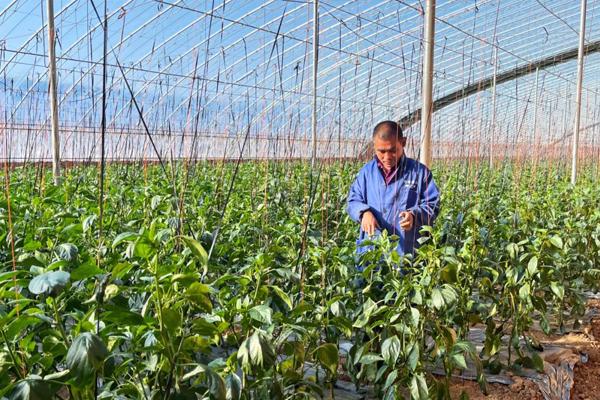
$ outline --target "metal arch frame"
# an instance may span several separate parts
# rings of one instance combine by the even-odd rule
[[[80,39],[73,45],[71,47],[69,50],[69,51],[82,40]],[[129,36],[133,36],[137,31],[142,30],[138,28],[138,29],[129,35]],[[136,62],[141,62],[144,58],[143,56],[141,59]],[[122,44],[125,40],[121,42],[120,43],[121,46]],[[364,12],[367,12],[371,10],[371,9],[368,10]],[[459,13],[462,10],[458,10]],[[84,77],[86,76],[82,76],[82,80]],[[83,38],[88,35],[86,34]],[[93,68],[89,69],[92,70]],[[339,7],[340,9],[342,8],[340,7]],[[66,97],[65,95],[64,97]],[[89,31],[88,32],[89,34]]]
[[[334,67],[339,66],[340,63],[336,64],[335,63],[329,68],[336,68]],[[332,81],[334,79],[330,79],[327,81],[328,83]],[[458,38],[459,37],[463,34],[457,34]],[[261,64],[260,64],[258,65],[263,65]],[[378,67],[377,67],[375,68],[380,68]],[[360,92],[358,93],[363,93],[361,92]],[[511,49],[512,51],[512,48]]]
[[[0,10],[0,18],[2,18],[4,14],[10,10],[19,0],[12,0],[12,3],[8,4],[1,12]]]
[[[516,53],[517,50],[508,51],[506,48],[496,45],[499,49],[520,61],[528,62],[531,61],[522,56]],[[480,36],[476,36],[468,33],[465,34],[472,36],[473,39],[478,39],[478,40],[491,46],[492,45],[488,40],[488,39]],[[451,28],[453,24],[447,21],[442,17],[436,17],[436,21],[437,20]],[[557,74],[558,79],[567,79]]]
[[[228,68],[232,69],[234,65],[233,64]],[[333,68],[337,67],[336,66],[335,63],[332,67]],[[183,79],[179,81],[180,83]],[[177,87],[177,85],[173,85],[176,87]],[[392,37],[391,39],[393,39]],[[244,79],[243,77],[242,79]],[[187,101],[186,99],[185,101]]]
[[[324,117],[329,115],[329,112],[326,112],[323,116],[322,114],[323,118],[324,118]],[[380,107],[391,107],[388,105],[380,105]],[[504,97],[508,97],[512,98],[512,96],[506,96]],[[300,110],[300,112],[301,112],[305,110]],[[333,112],[332,110],[331,112]]]
[[[498,97],[514,99],[514,97],[510,95],[502,94],[504,93],[500,93],[499,92]],[[531,102],[531,100],[524,98],[518,100],[522,102],[524,101],[527,102]],[[322,117],[323,119],[327,116],[334,111],[329,111],[331,112],[326,112]],[[516,102],[513,101],[511,102],[512,106],[516,107]],[[526,87],[522,89],[522,91],[527,92],[528,88]],[[559,79],[554,79],[554,81],[560,83]],[[438,111],[442,111],[441,109]]]
[[[172,64],[174,64],[184,57],[183,56],[187,55],[187,53],[180,57],[170,64],[166,66],[163,70],[164,71],[171,67]],[[154,77],[148,83],[148,85],[144,85],[138,92],[137,94],[141,93],[147,86],[156,79],[158,78]],[[301,29],[305,26],[305,23],[291,30],[292,32],[296,30]],[[250,54],[252,54],[257,52],[261,50],[268,45],[266,44],[259,48],[254,52]],[[264,8],[264,4],[263,6],[256,9],[251,12],[251,13],[256,12],[261,9]],[[379,6],[374,6],[369,9],[366,11],[370,11],[377,8]],[[186,78],[182,78],[177,84],[173,85],[175,87]],[[458,13],[463,12],[464,9],[460,9],[455,12]],[[267,24],[263,25],[263,27],[268,25],[271,23],[276,21],[276,19],[274,19],[274,20]],[[230,69],[235,65],[238,63],[234,63],[228,67]],[[241,40],[238,41],[229,46],[230,47],[240,42]],[[391,37],[387,40],[391,41],[395,39],[394,37]],[[116,119],[116,115],[111,122],[112,123]],[[338,9],[342,9],[340,8],[344,6],[343,5],[338,7]],[[247,77],[245,76],[241,78],[239,79],[244,79]],[[303,8],[303,6],[296,8],[299,9]],[[187,102],[187,99],[182,102],[183,103]],[[213,58],[217,57],[218,56],[213,56]],[[120,114],[122,110],[118,113]],[[229,26],[233,24],[233,23],[229,25]],[[211,57],[211,59],[209,61],[213,59]],[[349,2],[345,3],[348,4]],[[242,17],[243,18],[246,16]],[[349,34],[351,33],[346,33]],[[205,42],[201,43],[202,44]]]
[[[11,111],[11,116],[15,114],[27,97],[33,88],[35,88],[37,84],[41,82],[42,78],[46,76],[47,72],[42,74],[39,74],[35,82],[31,85],[29,89],[23,96],[19,102],[15,105]],[[78,45],[85,37],[98,28],[102,26],[99,22],[98,24],[88,31],[85,35],[81,37],[64,52],[63,51],[63,55],[66,55]],[[136,0],[127,0],[122,7],[134,1]],[[61,104],[66,96],[64,96],[60,99],[59,104]],[[111,17],[118,11],[115,11],[108,16]],[[69,90],[69,91],[77,85],[75,83]],[[45,122],[42,126],[46,124],[48,120],[48,117]],[[82,78],[77,82],[77,84],[81,82]],[[24,46],[23,46],[18,50],[21,51]],[[15,53],[14,58],[19,54]],[[58,57],[56,58],[60,59],[63,57]],[[73,0],[74,3],[78,0]],[[2,72],[0,70],[0,75]],[[90,70],[94,68],[92,67]]]
[[[331,67],[331,69],[335,68],[339,65],[336,64],[333,64]],[[389,39],[389,40],[393,40],[395,38],[392,37],[390,38]],[[290,63],[290,64],[294,64],[292,63],[294,62]],[[170,114],[172,115],[175,113]],[[377,61],[376,59],[375,61]],[[457,83],[459,83],[458,81]],[[461,35],[462,35],[462,34],[461,33]],[[372,48],[372,47],[371,46],[371,48]],[[288,65],[289,65],[289,64],[288,63]],[[242,77],[242,79],[243,79],[243,78]],[[238,97],[238,99],[239,99],[239,98]],[[186,101],[187,101],[187,100],[186,99]],[[184,102],[185,102],[185,101],[184,100]]]
[[[74,88],[97,66],[95,62],[81,77],[78,81],[73,84],[67,91],[65,91],[60,101],[61,104]],[[85,37],[89,35],[89,33],[101,27],[101,23],[99,23],[95,26],[84,35],[77,39],[68,49],[63,52],[63,57],[70,52],[85,39]],[[156,14],[154,18],[148,21],[141,26],[143,27],[149,25],[152,20],[161,16],[161,15],[168,10],[166,8],[162,13]],[[140,27],[126,37],[123,41],[119,42],[119,45],[133,36],[134,33],[139,31]],[[34,87],[38,83],[45,74],[40,74],[37,81],[31,86]],[[127,0],[124,4],[118,8],[124,7],[135,0]],[[118,9],[109,14],[109,18],[113,17],[118,11]],[[14,107],[13,112],[16,112],[20,105],[19,103],[18,105]],[[116,46],[113,46],[109,52],[113,52]],[[25,97],[29,94],[27,94],[23,96]],[[61,57],[57,57],[60,59]],[[181,1],[183,0],[176,0]]]
[[[573,60],[577,57],[577,48],[542,59],[526,65],[523,65],[497,75],[496,80],[497,85],[516,79],[534,72],[538,68],[542,69]],[[492,86],[493,81],[493,77],[487,77],[456,91],[434,100],[433,113],[449,105],[473,94],[486,90]],[[399,123],[405,128],[418,122],[421,120],[421,110],[420,108],[400,119]],[[600,40],[597,40],[583,47],[585,55],[597,52],[600,52]]]
[[[11,58],[7,61],[5,66],[0,69],[0,75],[4,73],[8,65],[10,65],[23,49],[36,37],[41,33],[43,35],[44,30],[47,29],[47,23],[45,23],[33,34],[27,39],[25,43],[18,48],[18,52],[15,52]],[[78,2],[78,0],[71,0],[71,2],[62,8],[59,12],[55,14],[55,18],[59,16],[69,8]]]
[[[288,47],[288,51],[290,51],[296,47],[305,44],[305,41],[300,41],[289,48]],[[299,60],[298,59],[294,59],[286,65],[284,65],[284,68],[288,67],[295,64]],[[338,62],[337,64],[333,64],[329,66],[327,70],[332,70],[338,67],[341,63]],[[332,40],[321,46],[326,48],[330,46],[330,44],[334,42],[338,38],[333,38]],[[384,42],[385,44],[389,41],[395,41],[398,37],[392,36],[387,38]],[[364,11],[367,12],[379,8],[379,4],[374,6]],[[382,63],[380,60],[372,59],[367,56],[363,56],[363,58],[367,58],[367,60]],[[273,77],[274,73],[269,75],[265,75],[263,82]],[[369,22],[366,26],[370,26],[368,25],[373,24],[382,25],[375,21],[369,21]],[[306,24],[303,24],[298,27],[291,29],[291,31],[297,30],[302,28]],[[377,47],[377,45],[372,45],[365,50],[369,51]],[[353,35],[355,32],[347,32],[341,36],[343,37],[349,35]],[[334,29],[337,25],[326,29],[326,31],[330,29]],[[238,63],[234,63],[227,68],[231,68]],[[246,74],[239,79],[244,79],[248,76]],[[388,53],[389,52],[393,52],[392,50],[386,49]],[[354,45],[352,44],[345,47],[348,48]],[[408,32],[399,32],[404,35]],[[336,8],[340,10],[343,5]],[[262,50],[265,45],[257,50]],[[287,78],[285,82],[286,82],[291,78]],[[391,65],[391,62],[386,64]],[[331,12],[327,13],[331,15]],[[331,50],[337,50],[336,48]],[[418,72],[417,70],[412,72]],[[235,100],[237,100],[241,97],[237,97],[239,98]],[[386,3],[382,2],[381,4]],[[458,11],[457,12],[461,11],[462,9]],[[322,73],[325,74],[325,71]],[[373,35],[378,33],[374,33]],[[183,101],[186,102],[187,100]]]
[[[445,31],[443,28],[438,31],[441,36],[446,30],[452,32],[456,32],[454,36],[463,37],[464,39],[464,34],[460,32],[455,30],[451,26],[446,26]],[[525,25],[515,25],[513,22],[509,24],[513,27],[509,31],[514,30],[519,32],[523,35],[523,30],[518,29]],[[509,54],[509,55],[513,60],[522,61],[530,61],[522,57],[519,60],[519,58]],[[514,45],[511,49],[513,53],[517,52],[524,47],[514,47]],[[453,65],[447,62],[444,65],[445,67]],[[481,32],[480,35],[484,37],[486,32]],[[517,43],[521,42],[514,42],[513,40],[512,44]],[[517,35],[515,35],[508,37],[511,38]],[[522,41],[526,41],[525,37]],[[481,37],[478,38],[481,40]]]
[[[132,38],[134,34],[140,31],[150,24],[153,21],[157,19],[170,9],[166,9],[155,15],[150,19],[125,37],[117,44],[112,46],[108,53],[114,52],[116,48],[122,46],[122,44]],[[71,93],[78,84],[82,82],[85,77],[89,76],[92,72],[97,66],[97,63],[93,62],[91,67],[84,73],[81,76],[78,81],[73,84],[63,95],[61,99],[61,103],[66,100],[67,96]],[[156,48],[160,48],[170,41],[171,37],[170,37],[165,40]],[[147,52],[143,57],[134,64],[138,63],[150,55]],[[196,19],[198,20],[193,21],[189,26],[198,22],[201,19]],[[82,119],[86,118],[89,113],[86,113]],[[78,43],[85,38],[83,37],[78,40]],[[114,86],[114,82],[109,89],[110,90]],[[126,70],[131,70],[131,68],[127,68]],[[184,0],[176,0],[180,2]],[[130,2],[135,0],[129,0]]]
[[[339,62],[333,63],[323,70],[322,75],[337,68],[343,63]],[[179,108],[188,102],[187,98],[166,118],[169,119],[176,113]],[[374,44],[363,50],[367,52],[376,48],[382,44]],[[290,47],[287,51],[290,51],[296,47],[305,44],[304,42],[298,42]],[[282,67],[285,68],[297,63],[298,57],[285,65]],[[367,58],[368,61],[373,61],[379,63],[384,63],[383,61],[371,58],[367,56],[362,56],[363,58]],[[397,40],[398,39],[394,36],[387,38],[383,43],[385,43]],[[334,38],[320,47],[327,47],[338,38]],[[263,82],[273,77],[274,73],[264,76]],[[368,71],[364,71],[354,77],[357,78],[368,73]],[[301,28],[306,25],[304,24],[289,31],[293,31]],[[281,83],[286,83],[293,78],[289,77]],[[354,32],[346,32],[343,36],[354,34]],[[299,93],[293,93],[295,90],[290,90],[288,94],[303,94]],[[237,101],[244,96],[239,95],[233,102]],[[370,21],[366,26],[377,23],[374,21]],[[323,61],[329,57],[333,57],[333,55],[329,55],[324,57]],[[393,53],[393,50],[385,49],[388,53]],[[227,68],[231,68],[238,63],[234,63]],[[247,75],[240,77],[240,80],[245,79]],[[332,81],[334,77],[325,83],[325,85]],[[378,7],[378,5],[372,7],[369,11]],[[338,26],[333,26],[325,30],[332,29]],[[264,46],[255,50],[257,51],[262,50]],[[392,67],[392,63],[385,63],[387,65]],[[351,71],[346,71],[342,74],[351,73]],[[393,105],[389,104],[385,107],[393,107]],[[345,47],[348,48],[354,44],[351,44]],[[377,32],[371,34],[371,36],[376,35]],[[208,104],[217,97],[214,98],[210,100]],[[416,73],[419,71],[412,71]],[[178,82],[179,84],[183,79]]]
[[[265,43],[261,46],[248,53],[247,58],[262,51],[270,44]],[[296,38],[297,43],[288,48],[288,51],[290,51],[298,46],[305,45],[308,43],[305,40]],[[230,70],[235,66],[244,61],[242,60],[238,60],[231,64],[225,69],[220,72],[225,73]],[[225,48],[226,50],[243,42],[247,36],[245,36],[232,43]],[[298,30],[302,29],[306,26],[306,22],[302,24],[290,29],[289,32],[294,32]],[[189,98],[182,101],[178,107],[167,118],[168,120],[173,115],[174,115],[178,108],[189,101]],[[143,86],[136,94],[139,94],[141,91],[146,89],[156,78],[152,78],[148,83],[149,84]],[[252,72],[250,72],[238,78],[238,82],[242,80],[247,79]],[[276,22],[279,17],[278,17],[262,25],[261,28],[269,25],[274,22]],[[186,79],[191,79],[188,77],[182,78],[173,86],[175,87]],[[208,64],[219,55],[214,55],[207,60]],[[237,101],[239,99],[244,96],[240,94],[233,102]],[[303,9],[305,5],[302,5],[296,9]],[[207,104],[211,104],[214,99],[213,97]],[[266,74],[262,81],[268,80]],[[354,0],[349,0],[344,4],[348,4]],[[190,76],[191,72],[182,75]],[[268,78],[272,78],[273,74],[269,74]],[[182,57],[188,54],[190,51],[186,52]],[[289,63],[285,66],[289,66],[294,63]],[[236,23],[230,23],[229,27],[230,26]],[[196,94],[199,92],[197,91],[192,94]],[[168,89],[167,94],[171,91]],[[299,59],[295,59],[296,62]],[[154,110],[154,107],[150,108]],[[157,106],[159,105],[155,104]]]
[[[186,56],[191,53],[198,48],[203,45],[214,36],[218,34],[218,32],[215,32],[208,38],[189,49],[185,53],[180,55],[169,63],[154,75],[150,80],[146,81],[142,87],[135,92],[134,95],[137,96],[145,89],[150,86],[150,84],[158,79],[158,77],[165,73],[176,63],[183,59]],[[186,28],[179,31],[167,39],[170,41],[174,37],[179,35],[186,31],[193,24],[189,24]],[[124,109],[123,108],[113,116],[109,124],[113,124],[115,122],[116,118],[120,116]],[[84,120],[91,111],[91,107],[84,115],[81,119]],[[109,90],[116,85],[120,80],[112,83]],[[262,7],[253,9],[250,13],[252,13],[258,10],[262,9]],[[206,17],[206,14],[202,14],[204,15],[197,20],[200,20]],[[169,86],[174,87],[185,78],[182,78],[179,82],[174,85]],[[275,2],[275,0],[269,0],[269,4]],[[247,14],[241,17],[242,18],[250,14]],[[179,75],[190,75],[188,74],[183,74],[183,73]],[[229,26],[234,25],[231,22]],[[226,0],[229,1],[233,0]]]

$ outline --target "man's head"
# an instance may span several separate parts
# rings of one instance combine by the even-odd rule
[[[382,164],[384,168],[388,171],[395,167],[398,161],[404,155],[404,147],[406,143],[406,138],[404,138],[400,126],[395,121],[384,121],[377,124],[373,131],[373,138],[374,150],[377,157]]]

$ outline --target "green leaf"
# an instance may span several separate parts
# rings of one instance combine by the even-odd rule
[[[280,288],[276,286],[269,286],[269,287],[275,294],[278,297],[286,304],[290,311],[293,309],[293,305],[291,300],[289,296]]]
[[[186,297],[192,302],[206,312],[212,312],[213,306],[209,295],[210,291],[210,287],[202,283],[198,282],[193,282],[186,291]]]
[[[112,269],[112,274],[114,278],[119,279],[123,278],[133,267],[134,266],[130,263],[126,263],[122,262],[123,263],[117,263]]]
[[[517,256],[519,252],[519,246],[515,243],[511,243],[507,245],[506,248],[509,254],[509,257],[514,260]]]
[[[64,370],[50,374],[44,376],[44,380],[48,381],[49,380],[57,381],[62,378],[70,374],[70,370],[68,369],[64,369]]]
[[[526,301],[529,299],[531,290],[529,283],[524,283],[519,289],[519,297],[522,301]]]
[[[104,321],[119,325],[126,325],[130,328],[135,325],[140,325],[144,324],[144,320],[142,315],[132,311],[116,307],[108,309],[101,314],[101,317]]]
[[[411,302],[417,305],[422,305],[423,303],[423,299],[420,287],[414,287],[414,292],[412,297]]]
[[[171,308],[164,308],[162,311],[163,324],[167,330],[172,336],[175,335],[182,323],[182,319],[179,310]]]
[[[134,256],[141,258],[148,259],[154,254],[155,250],[155,246],[153,242],[149,238],[145,236],[140,236],[136,241],[134,245],[133,252]]]
[[[84,387],[90,385],[95,379],[96,372],[99,371],[109,353],[103,341],[96,335],[90,332],[86,332],[75,338],[68,351],[66,359],[67,366],[71,371],[75,385],[79,387]]]
[[[55,250],[60,259],[67,261],[71,261],[75,260],[78,254],[78,249],[74,244],[68,243],[62,243],[55,248]]]
[[[237,374],[233,373],[228,375],[225,379],[226,393],[226,400],[240,400],[242,391],[242,384],[241,380]]]
[[[558,297],[558,299],[562,300],[564,296],[564,286],[560,285],[559,283],[554,281],[550,283],[550,287],[552,292]]]
[[[269,325],[272,323],[272,310],[269,306],[262,304],[251,308],[248,312],[250,317],[255,320],[261,323]]]
[[[93,214],[88,216],[83,220],[82,225],[82,229],[84,233],[88,232],[92,227],[97,218],[97,214]]]
[[[538,272],[538,260],[537,256],[533,256],[530,260],[528,264],[527,269],[530,275],[533,275]]]
[[[51,272],[47,272],[37,276],[30,281],[28,288],[31,293],[38,295],[43,293],[46,294],[57,294],[69,283],[70,273],[63,271],[53,271]]]
[[[411,398],[418,400],[425,400],[429,399],[429,393],[426,381],[424,375],[420,373],[413,376],[411,380],[410,388]]]
[[[398,370],[396,369],[395,369],[390,373],[389,373],[387,377],[384,385],[383,390],[387,390],[391,385],[393,385],[396,379],[398,374]]]
[[[551,244],[560,249],[563,249],[563,241],[558,235],[554,235],[549,238]]]
[[[396,400],[401,397],[398,395],[397,390],[395,385],[393,385],[389,387],[385,392],[382,400]]]
[[[415,371],[417,367],[419,359],[419,346],[416,342],[411,345],[411,349],[408,356],[407,363],[411,371]]]
[[[205,376],[205,381],[213,398],[217,400],[226,400],[226,387],[224,379],[215,371],[208,367]]]
[[[431,294],[432,303],[434,308],[439,309],[443,308],[444,304],[444,300],[441,292],[439,288],[433,288]]]
[[[11,400],[46,400],[54,396],[55,390],[52,390],[50,383],[35,375],[31,375],[31,376],[20,381],[12,392],[9,398]]]
[[[381,347],[382,353],[383,358],[388,366],[394,366],[400,354],[401,348],[401,343],[399,338],[395,335],[388,338],[383,342]]]
[[[237,357],[242,367],[246,372],[250,373],[254,367],[261,367],[261,369],[266,370],[270,369],[275,364],[276,356],[273,347],[269,341],[261,331],[255,331],[252,335],[243,341],[238,351]]]
[[[456,290],[451,286],[447,284],[442,285],[441,293],[443,298],[446,305],[449,305],[457,301],[458,297]]]
[[[464,370],[467,369],[467,366],[465,358],[463,354],[459,353],[454,353],[456,354],[452,354],[451,359],[453,363],[459,367],[459,368]]]
[[[187,373],[182,376],[180,380],[185,381],[196,376],[200,375],[200,374],[205,372],[207,368],[205,365],[199,364],[201,365],[196,366],[194,369]]]
[[[420,319],[420,314],[419,310],[413,307],[412,306],[410,310],[411,314],[411,320],[414,327],[418,327]]]
[[[99,268],[94,261],[90,260],[82,264],[77,268],[71,272],[71,280],[76,281],[82,280],[96,275],[102,274],[104,271]]]
[[[440,277],[442,281],[449,283],[454,283],[458,281],[458,265],[454,264],[449,264],[440,271]]]
[[[327,368],[332,375],[336,375],[339,358],[338,349],[336,345],[331,343],[327,343],[318,347],[315,351],[315,357],[323,367]]]
[[[200,262],[201,265],[207,268],[208,260],[208,255],[201,243],[194,239],[188,236],[181,236],[181,238],[192,253]]]
[[[208,388],[209,391],[213,398],[219,400],[226,400],[226,388],[225,382],[221,376],[209,367],[203,364],[199,364],[191,371],[185,374],[181,379],[183,381],[193,378],[200,375],[201,378]]]
[[[364,365],[368,365],[373,364],[379,361],[383,361],[382,357],[376,354],[371,353],[367,353],[361,357],[359,362]]]
[[[193,321],[193,332],[200,335],[209,337],[215,335],[219,331],[217,327],[212,323],[208,321],[204,318],[199,318]]]
[[[13,340],[17,338],[20,334],[24,334],[29,326],[39,324],[41,321],[38,317],[32,316],[21,315],[19,318],[15,318],[8,326],[6,332],[7,337],[9,340]]]
[[[537,372],[543,373],[544,369],[544,362],[537,352],[533,352],[531,356],[531,358],[533,365]]]
[[[117,235],[113,241],[112,246],[114,248],[120,244],[127,241],[132,241],[136,239],[139,235],[138,233],[132,232],[124,232],[118,235]]]

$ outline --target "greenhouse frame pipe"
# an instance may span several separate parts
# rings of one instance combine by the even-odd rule
[[[576,184],[577,176],[577,165],[579,138],[579,133],[581,113],[582,85],[583,81],[584,51],[586,16],[587,0],[581,0],[581,7],[579,41],[577,71],[576,103],[575,118],[572,145],[572,159],[571,182],[572,186]]]
[[[535,87],[534,99],[533,108],[534,106],[533,125],[533,131],[532,133],[533,139],[534,141],[536,137],[537,125],[538,113],[539,91],[539,68],[536,68],[536,71],[534,87]]]
[[[422,109],[425,116],[424,123],[421,124],[421,130],[422,140],[420,152],[420,159],[421,163],[430,168],[432,155],[431,146],[431,131],[433,108],[432,96],[433,88],[433,65],[434,45],[435,23],[435,8],[436,4],[435,0],[427,0],[426,4],[425,17],[424,37],[425,43],[425,50],[423,58],[423,72],[422,95]]]
[[[142,88],[138,90],[138,93],[142,90],[148,85],[146,83]],[[166,118],[168,119],[174,114],[176,110]],[[187,99],[183,101],[180,103],[183,104],[187,103]],[[118,117],[114,115],[113,120],[113,121]],[[302,27],[301,25],[294,29],[298,29]],[[168,66],[163,69],[164,70],[165,70],[169,67]],[[269,24],[265,24],[263,27],[268,25]],[[252,13],[256,12],[255,11],[255,10],[251,12]],[[266,44],[261,47],[261,48],[265,46],[266,46]],[[220,16],[214,16],[218,18]],[[332,28],[330,28],[325,29],[328,30]],[[290,64],[293,64],[293,62],[290,62]],[[120,114],[120,113],[122,110],[117,113]],[[304,41],[300,41],[303,43],[304,43]],[[172,62],[170,65],[171,65],[174,63]],[[167,4],[171,4],[169,3],[164,3]],[[179,81],[181,82],[183,79]],[[154,80],[155,78],[151,79]],[[235,64],[238,62],[234,63]],[[376,8],[375,6],[374,8]],[[367,25],[369,25],[368,23]],[[348,34],[350,34],[349,32]],[[257,50],[259,50],[258,48]],[[391,39],[390,40],[391,42]],[[181,59],[181,56],[180,57]]]
[[[319,13],[318,6],[319,8],[318,0],[313,0],[313,47],[312,84],[312,119],[311,123],[312,139],[312,147],[311,166],[314,170],[317,154],[317,93],[318,61],[319,31]]]
[[[493,168],[494,158],[493,144],[494,142],[493,140],[495,131],[496,121],[496,101],[497,97],[496,86],[497,81],[498,61],[497,55],[498,47],[494,45],[494,67],[492,89],[492,107],[491,114],[492,112],[491,133],[489,139],[489,165],[490,169]]]
[[[498,74],[496,78],[496,84],[501,84],[521,77],[530,74],[537,68],[543,69],[547,67],[557,65],[569,61],[578,57],[578,49],[574,48],[527,64],[502,73]],[[440,98],[433,102],[433,113],[466,97],[489,88],[493,85],[493,76],[475,82]],[[400,119],[399,123],[405,128],[413,125],[421,120],[421,109],[417,109]],[[588,55],[596,52],[600,52],[600,39],[586,44],[583,51],[584,55]]]
[[[321,71],[321,77],[319,83],[321,88],[322,87],[324,86],[324,82],[323,80],[324,76],[323,75],[323,71]],[[324,119],[324,115],[327,115],[325,114],[321,114],[319,118]],[[321,68],[323,68],[323,63],[321,60]],[[322,3],[321,1],[321,6],[324,5],[323,1]],[[308,103],[304,106],[308,107]],[[440,10],[438,6],[438,13],[439,11]],[[327,80],[328,79],[325,79],[325,83]],[[322,35],[321,35],[322,37],[324,36]],[[323,11],[322,9],[321,11]],[[438,45],[439,47],[439,44]],[[59,59],[60,61],[60,58]]]
[[[33,84],[31,84],[27,92],[16,105],[13,106],[11,112],[11,116],[14,115],[34,89],[44,78],[44,74],[39,74]],[[91,29],[68,48],[62,52],[62,56],[58,58],[65,60],[72,61],[74,60],[65,58],[65,55],[70,53],[75,47],[79,43],[87,37],[89,33],[94,31],[103,25],[99,23]],[[88,73],[94,69],[97,63],[92,63],[92,67],[90,67],[86,73],[81,76],[77,82],[73,83],[69,89],[64,94],[58,103],[58,104],[62,104],[70,92],[76,89],[77,85],[88,75]],[[28,39],[26,43],[16,50],[13,56],[2,70],[0,70],[0,75],[8,65],[20,54],[24,51],[25,46],[47,26],[46,24],[37,32]],[[56,16],[60,15],[65,12],[66,12],[67,8],[76,3],[78,0],[74,0],[62,9]],[[134,0],[128,0],[119,7],[125,7]],[[117,14],[118,9],[110,14],[109,18]],[[46,119],[47,124],[48,119]]]
[[[49,81],[50,101],[52,144],[52,150],[53,160],[52,165],[54,184],[57,185],[60,183],[60,144],[58,120],[57,78],[56,69],[55,40],[54,13],[54,0],[47,0],[48,22],[48,33]]]

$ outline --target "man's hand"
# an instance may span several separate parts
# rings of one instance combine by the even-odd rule
[[[412,212],[410,211],[402,211],[399,216],[400,218],[400,227],[405,231],[407,231],[412,229],[414,224],[414,216]]]
[[[362,230],[368,234],[370,236],[374,235],[377,228],[378,229],[379,229],[379,225],[374,215],[371,211],[365,211],[362,215],[361,222],[361,226]]]

